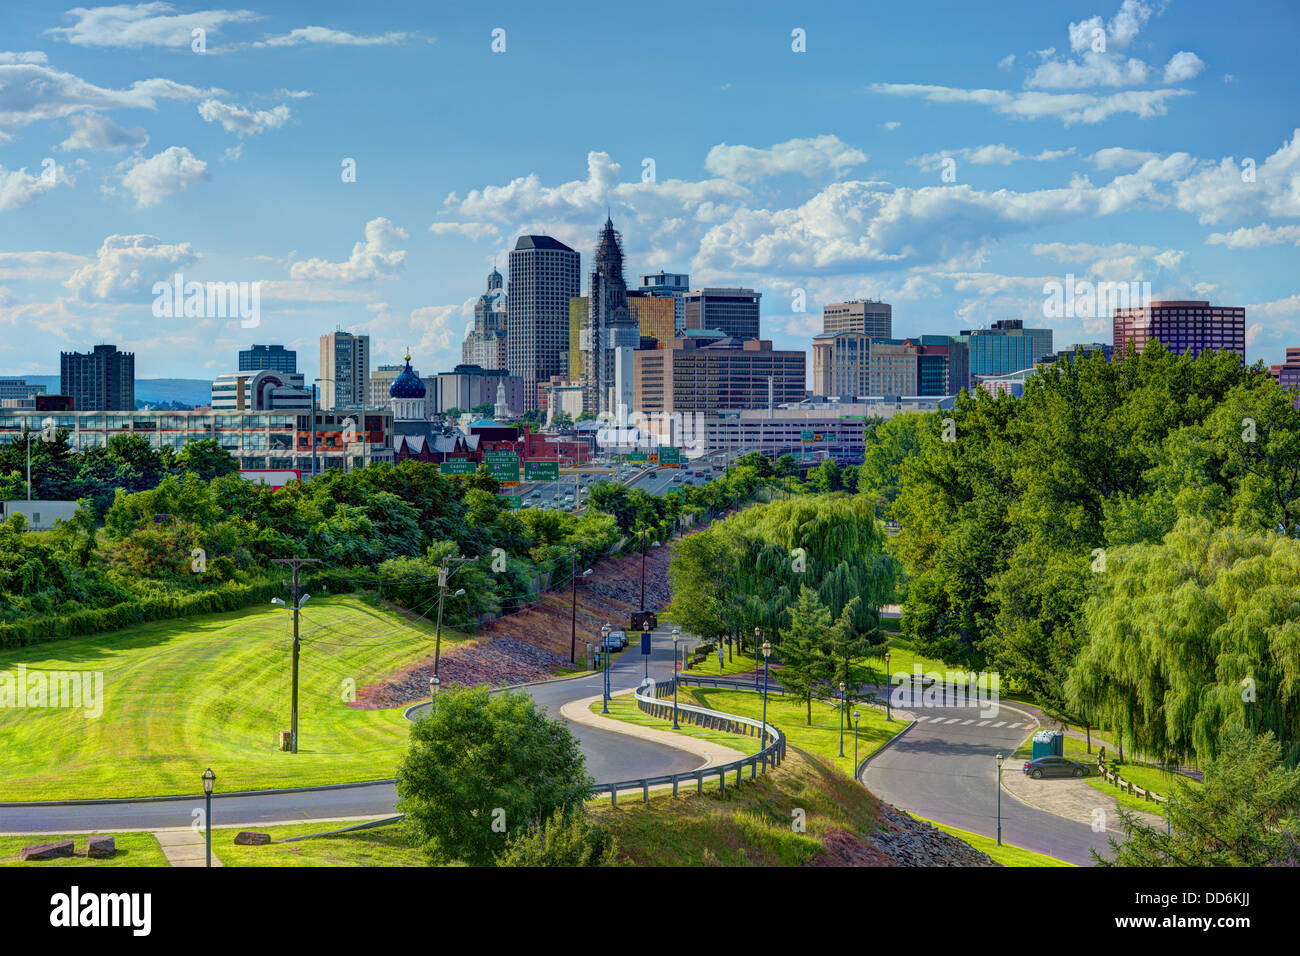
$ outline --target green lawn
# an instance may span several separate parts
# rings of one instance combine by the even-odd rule
[[[213,767],[221,791],[351,782],[392,777],[410,728],[400,709],[359,710],[344,700],[350,687],[362,688],[433,653],[433,626],[412,622],[355,597],[314,598],[303,610],[301,628],[299,755],[276,751],[277,731],[289,728],[291,643],[291,616],[281,608],[267,606],[150,624],[116,632],[56,641],[0,652],[0,672],[14,672],[19,663],[34,669],[96,671],[103,674],[103,712],[97,719],[68,708],[0,708],[0,776],[6,801],[196,794],[204,767]],[[443,650],[464,639],[443,629]]]
[[[825,758],[837,769],[852,779],[855,769],[853,759],[853,730],[851,722],[844,730],[844,758],[838,757],[839,741],[838,709],[826,703],[814,701],[812,707],[812,727],[807,725],[806,705],[784,698],[780,695],[769,694],[767,720],[786,734],[790,744],[808,752]],[[702,687],[683,687],[681,699],[694,698],[688,702],[724,712],[757,719],[762,719],[762,695],[752,691],[725,690]],[[884,711],[863,704],[860,708],[858,760],[864,759],[905,727],[901,720],[886,721]]]
[[[1007,844],[998,845],[995,838],[991,838],[923,818],[912,814],[917,819],[932,823],[939,829],[967,843],[988,855],[997,862],[1009,867],[1068,867],[1074,864]]]
[[[88,835],[69,835],[45,834],[22,836],[0,836],[0,867],[18,866],[31,867],[164,867],[169,865],[158,843],[151,833],[104,834],[114,836],[116,852],[113,858],[93,860],[84,857]],[[75,840],[74,851],[82,855],[45,861],[19,861],[19,852],[23,847],[66,840]]]
[[[748,756],[758,752],[758,737],[745,736],[701,727],[679,720],[680,733],[739,751]],[[611,698],[608,717],[640,726],[671,731],[671,720],[652,717],[642,712],[631,694]],[[602,713],[602,702],[598,699],[589,707],[592,713],[598,714]],[[669,698],[665,703],[671,703]]]
[[[340,829],[352,825],[346,823],[314,824],[268,827],[251,826],[235,829],[213,829],[213,853],[228,867],[388,866],[417,867],[429,865],[420,851],[409,843],[402,824],[394,824],[305,840],[256,846],[235,845],[233,839],[242,830],[267,833],[275,840]]]
[[[729,659],[724,646],[724,664],[720,669],[717,659],[716,650],[707,654],[703,662],[684,672],[689,676],[715,677],[753,671],[755,666],[753,654],[735,653],[734,658]]]

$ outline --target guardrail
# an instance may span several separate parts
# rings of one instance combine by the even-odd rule
[[[1098,758],[1098,774],[1109,782],[1128,794],[1159,804],[1164,804],[1168,802],[1168,798],[1141,787],[1120,777],[1118,773],[1107,768],[1103,757],[1099,753]]]
[[[641,789],[644,803],[649,803],[649,788],[671,784],[674,796],[678,795],[681,782],[695,781],[698,794],[703,794],[705,777],[717,776],[722,795],[726,793],[727,775],[735,772],[735,785],[739,788],[746,765],[751,769],[751,779],[756,779],[760,767],[765,773],[769,766],[778,767],[786,755],[786,737],[778,728],[760,721],[688,704],[663,703],[664,698],[673,696],[674,682],[644,684],[634,691],[638,707],[644,714],[670,720],[676,708],[678,720],[703,727],[751,736],[761,737],[763,744],[758,753],[721,765],[702,767],[693,771],[615,782],[596,784],[592,789],[593,794],[609,793],[612,806],[617,806],[618,792]]]
[[[686,674],[682,674],[679,679],[683,686],[705,686],[748,691],[761,691],[761,683],[757,688],[752,681],[715,677],[708,677]],[[861,698],[849,702],[850,706],[865,705],[883,709],[887,706],[881,698],[874,696],[868,698]],[[768,694],[786,695],[784,689],[779,685],[768,681]],[[821,700],[835,708],[840,708],[840,700],[836,697],[818,697],[814,699]]]

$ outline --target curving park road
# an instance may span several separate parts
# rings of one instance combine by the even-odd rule
[[[201,794],[183,797],[108,801],[83,801],[66,803],[0,804],[0,833],[75,832],[98,830],[156,830],[190,826],[203,803]],[[385,816],[394,813],[396,795],[392,782],[374,782],[320,789],[264,791],[244,794],[213,795],[214,826],[262,825],[302,820],[334,820]],[[566,721],[586,757],[588,770],[597,781],[613,781],[694,770],[705,762],[698,755],[668,746]],[[601,694],[601,674],[520,688],[541,703],[553,718],[563,720],[559,707],[571,700]],[[644,660],[635,643],[610,667],[611,684],[614,691],[638,686],[645,673]],[[663,681],[672,675],[672,644],[667,628],[653,634],[649,676]]]

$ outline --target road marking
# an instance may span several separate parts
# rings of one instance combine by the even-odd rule
[[[928,716],[922,715],[918,715],[915,719],[919,722],[929,720]]]
[[[1000,721],[992,725],[995,728],[1003,727],[1006,721]]]
[[[982,727],[987,725],[989,722],[986,718],[986,720],[982,720],[978,722],[978,726]]]
[[[974,723],[974,719],[968,719],[963,721],[962,722],[962,726],[970,725],[970,724]]]
[[[943,721],[943,723],[948,724],[956,723],[960,718],[952,718],[947,720]]]

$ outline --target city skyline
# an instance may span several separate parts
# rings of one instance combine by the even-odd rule
[[[372,337],[375,363],[394,362],[409,343],[423,368],[454,368],[486,276],[526,234],[550,235],[579,252],[581,277],[592,269],[595,232],[608,213],[624,236],[628,284],[646,272],[689,273],[692,287],[751,287],[762,294],[762,338],[809,354],[826,303],[873,297],[894,305],[894,335],[949,334],[1011,318],[1052,328],[1057,345],[1109,340],[1110,316],[1043,318],[1043,285],[1072,275],[1089,281],[1150,282],[1152,298],[1245,306],[1247,362],[1277,363],[1300,337],[1300,301],[1293,270],[1300,226],[1300,138],[1286,94],[1296,81],[1286,29],[1262,31],[1212,3],[1126,1],[1013,6],[993,22],[976,10],[880,9],[866,25],[836,3],[811,11],[754,11],[745,21],[669,3],[656,16],[695,42],[637,28],[639,11],[577,17],[592,28],[581,38],[526,6],[509,4],[487,17],[453,12],[434,18],[414,4],[319,13],[304,5],[244,12],[166,3],[80,10],[42,4],[12,11],[0,63],[0,312],[10,331],[0,349],[0,375],[54,375],[60,353],[109,342],[137,356],[137,376],[210,378],[233,369],[237,351],[271,341],[310,356],[320,335],[335,327]],[[180,272],[193,281],[261,283],[261,318],[255,329],[234,318],[155,318],[151,286]],[[620,83],[597,89],[571,52],[603,46],[657,68],[620,70]],[[511,112],[511,86],[538,75],[553,93],[556,111]],[[597,108],[599,128],[568,120],[564,102]],[[1261,7],[1260,23],[1297,18],[1281,3]],[[192,29],[205,29],[206,53],[193,52]],[[934,52],[922,65],[908,52],[921,42]]]

